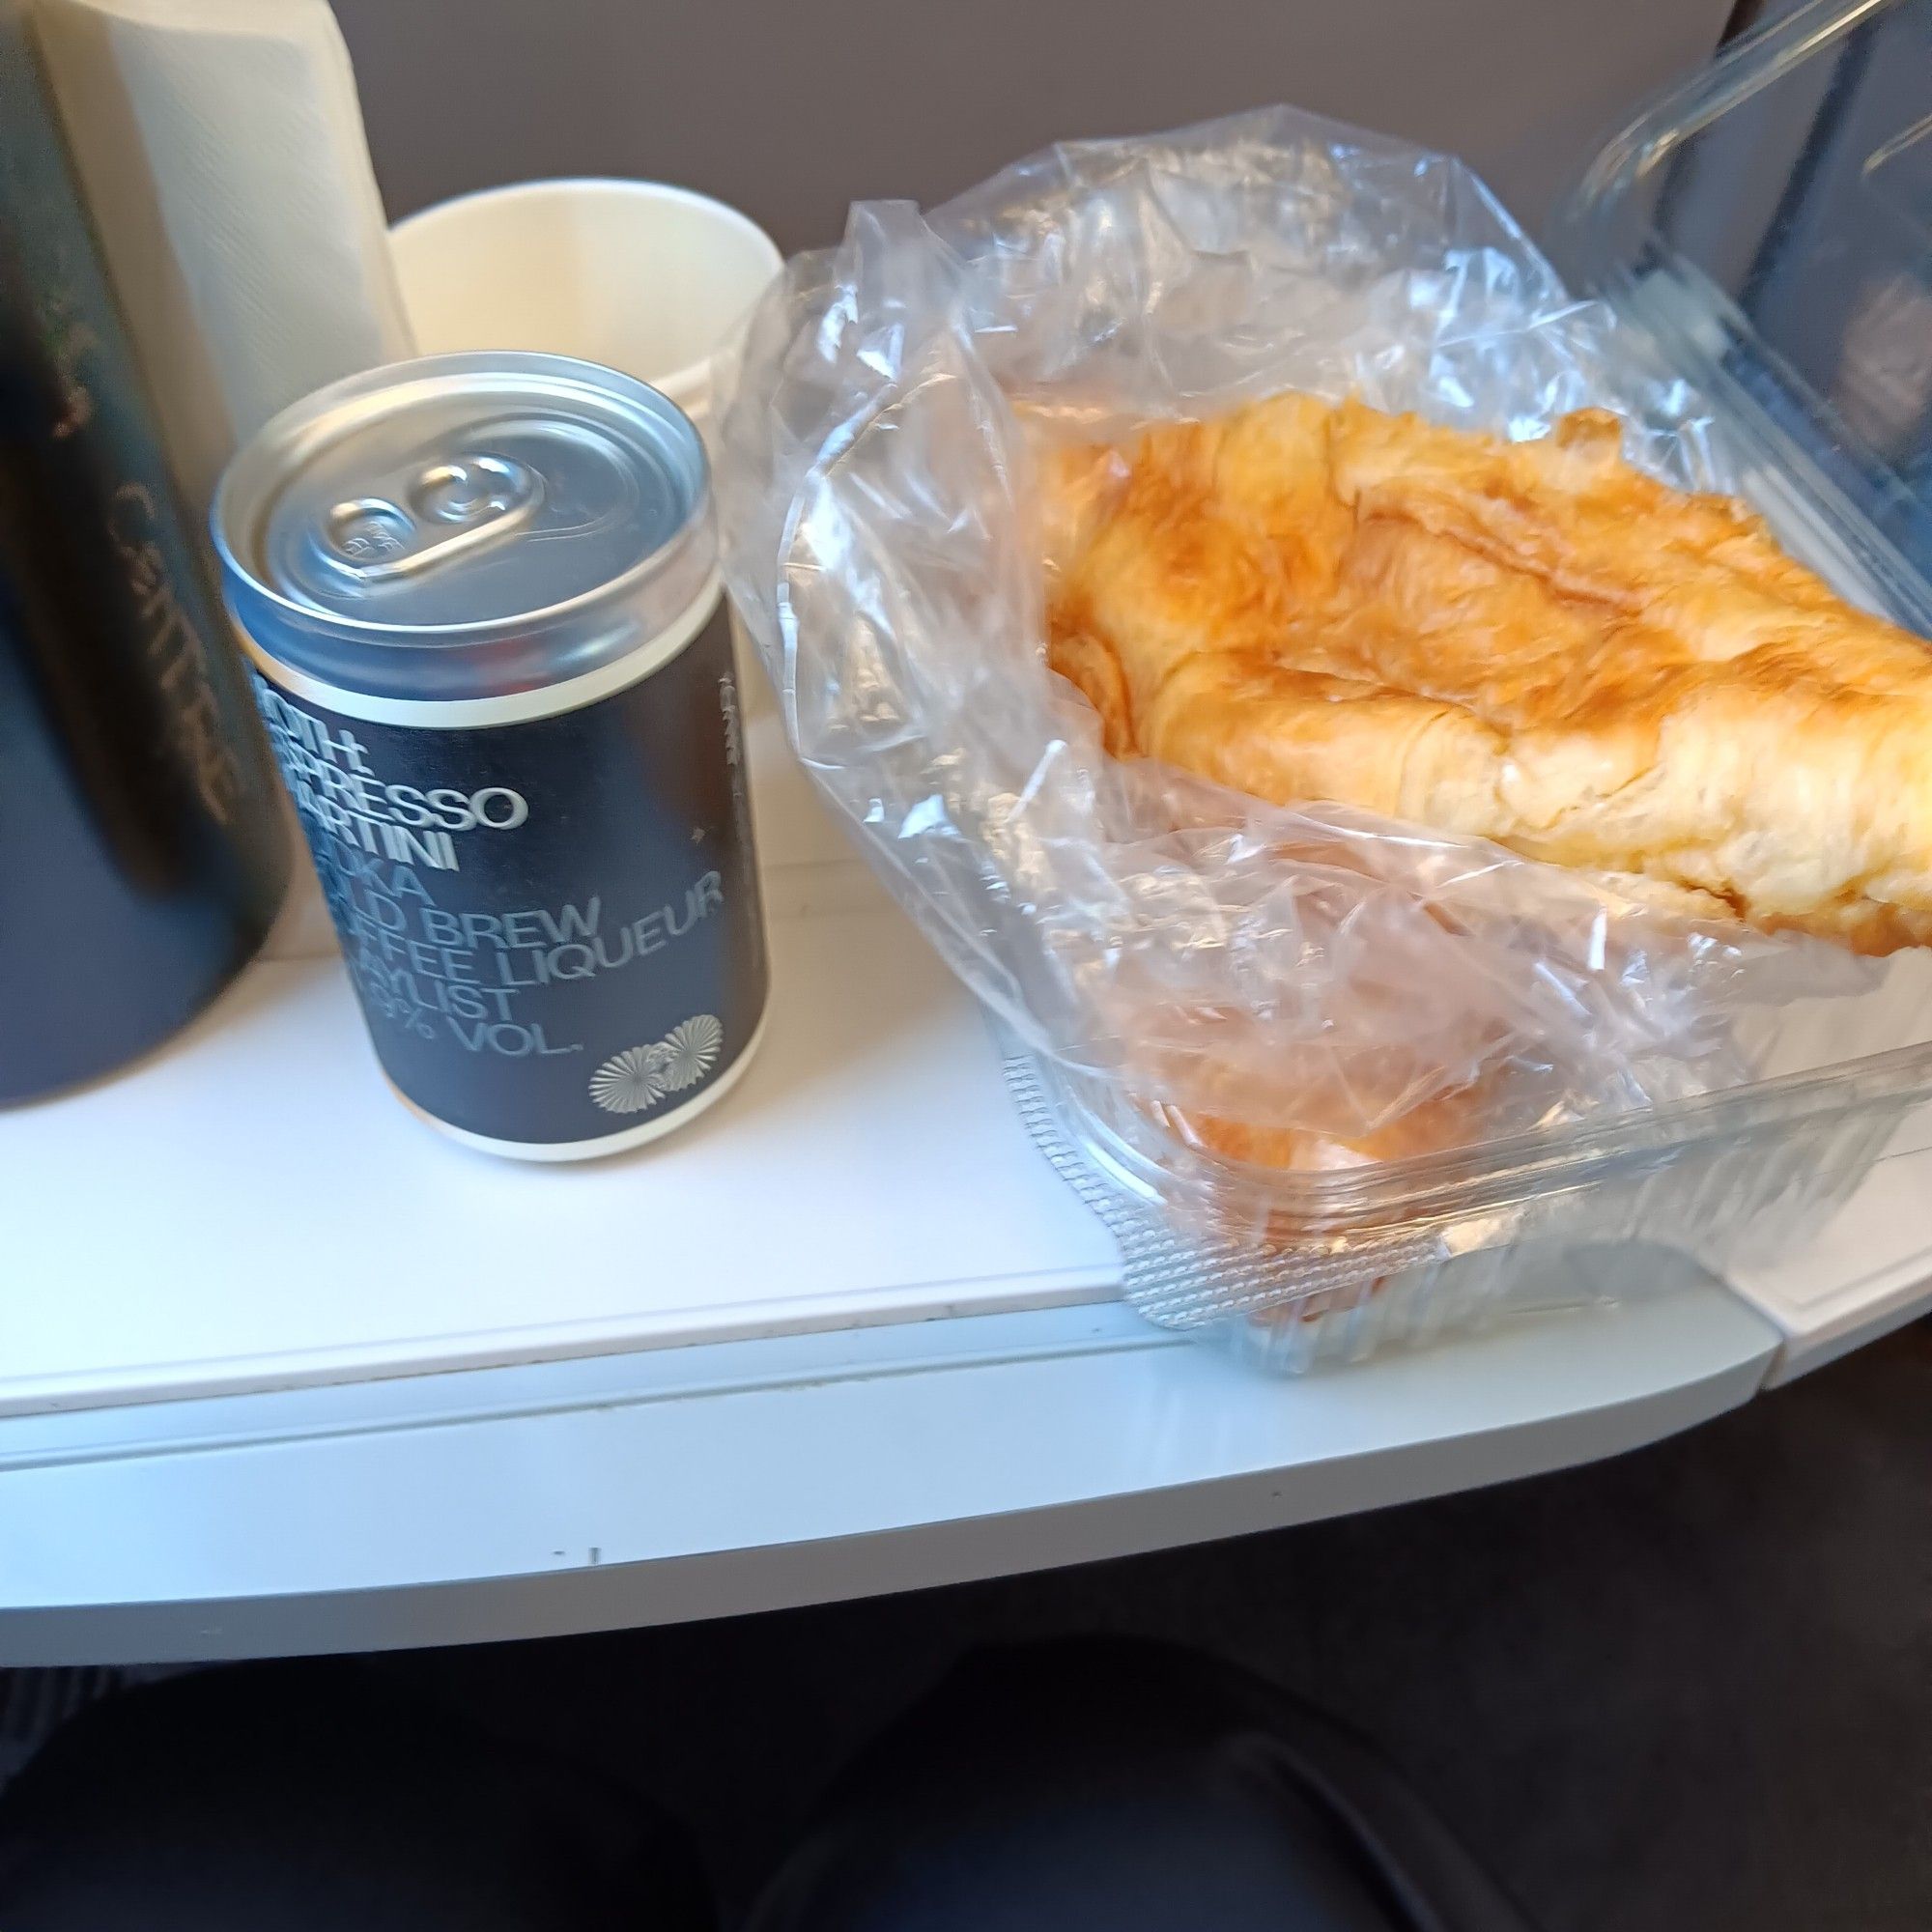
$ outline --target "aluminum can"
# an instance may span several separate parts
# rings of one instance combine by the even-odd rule
[[[567,357],[511,353],[434,355],[333,384],[274,418],[228,468],[212,513],[228,608],[255,674],[260,712],[306,835],[382,1068],[398,1094],[427,1121],[477,1149],[562,1161],[620,1151],[670,1131],[721,1096],[743,1070],[765,1015],[768,972],[726,607],[721,591],[708,469],[699,435],[672,402],[634,379]]]

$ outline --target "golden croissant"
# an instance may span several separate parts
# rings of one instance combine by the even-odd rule
[[[1618,418],[1599,410],[1568,415],[1545,439],[1516,443],[1289,393],[1208,421],[1159,426],[1126,449],[1065,451],[1045,469],[1047,526],[1063,532],[1050,595],[1049,661],[1094,702],[1115,756],[1158,758],[1273,803],[1342,802],[1601,875],[1669,904],[1822,935],[1867,953],[1932,941],[1932,653],[1913,635],[1851,608],[1777,548],[1754,514],[1730,499],[1673,491],[1622,460]]]

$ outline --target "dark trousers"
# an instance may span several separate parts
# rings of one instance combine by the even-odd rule
[[[1153,1645],[1097,1640],[972,1655],[838,1780],[750,1915],[751,1932],[1525,1932],[1526,1923],[1421,1800],[1364,1741],[1276,1689],[1227,1665]],[[498,1742],[369,1676],[278,1664],[199,1674],[120,1696],[73,1719],[0,1800],[0,1925],[7,1932],[707,1932],[715,1923],[696,1854],[671,1818],[588,1768]]]

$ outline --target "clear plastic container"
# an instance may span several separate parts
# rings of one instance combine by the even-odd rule
[[[1873,991],[1777,1010],[1752,1044],[1768,1077],[1702,1098],[1446,1152],[1307,1175],[1174,1159],[1172,1143],[1108,1087],[1037,1063],[1014,1078],[1022,1108],[1063,1171],[1113,1226],[1127,1254],[1127,1293],[1148,1316],[1169,1326],[1211,1329],[1264,1365],[1287,1371],[1469,1324],[1514,1300],[1547,1248],[1634,1240],[1685,1249],[1716,1272],[1804,1240],[1851,1196],[1907,1112],[1932,1095],[1932,953],[1894,954]],[[1932,635],[1932,0],[1819,0],[1736,44],[1694,79],[1658,100],[1606,147],[1561,218],[1552,251],[1575,291],[1603,298],[1721,411],[1749,467],[1746,489],[1787,546],[1851,599]],[[1264,1234],[1224,1249],[1173,1234],[1177,1187],[1203,1189],[1202,1216]],[[1252,1306],[1231,1316],[1229,1282],[1252,1270]]]
[[[1463,1325],[1548,1281],[1548,1250],[1637,1239],[1686,1248],[1716,1271],[1801,1239],[1852,1194],[1906,1111],[1932,1097],[1932,948],[1875,964],[1724,929],[1676,926],[1557,867],[1337,805],[1279,806],[1214,791],[1156,759],[1107,759],[1094,709],[1053,679],[1042,653],[1040,478],[1059,448],[1293,389],[1529,436],[1588,403],[1619,411],[1631,458],[1683,488],[1741,490],[1844,595],[1932,632],[1932,0],[1821,0],[1736,47],[1610,144],[1566,215],[1554,272],[1459,164],[1283,107],[1125,141],[1069,143],[1026,158],[930,214],[893,202],[856,207],[839,248],[798,260],[754,319],[719,445],[727,571],[778,690],[791,742],[875,867],[953,969],[1016,1037],[1011,1083],[1035,1136],[1122,1242],[1126,1295],[1158,1322],[1221,1334],[1282,1369]],[[1274,1146],[1309,1165],[1247,1165],[1213,1150]]]

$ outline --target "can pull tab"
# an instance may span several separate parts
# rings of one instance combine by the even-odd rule
[[[338,502],[325,515],[319,548],[329,565],[362,582],[380,582],[416,574],[450,557],[496,541],[528,525],[543,500],[542,479],[527,467],[506,456],[478,452],[436,462],[399,479],[392,494],[367,496]]]

